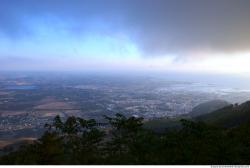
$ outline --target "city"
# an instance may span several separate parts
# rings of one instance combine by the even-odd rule
[[[152,77],[145,79],[145,76],[135,76],[119,77],[119,75],[111,75],[107,76],[98,74],[93,75],[79,74],[49,75],[41,73],[40,75],[26,74],[2,73],[0,83],[0,141],[5,141],[17,138],[38,138],[43,132],[44,125],[50,122],[54,117],[58,115],[65,119],[70,116],[75,116],[89,119],[93,118],[102,123],[104,115],[113,116],[117,113],[121,113],[127,116],[143,117],[146,120],[150,120],[164,118],[173,118],[177,116],[188,114],[196,106],[204,102],[217,99],[225,100],[231,103],[240,103],[250,99],[250,91],[246,90],[236,90],[223,88],[223,89],[212,84],[205,84],[194,82],[172,81],[162,78]]]

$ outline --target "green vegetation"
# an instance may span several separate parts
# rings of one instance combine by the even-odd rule
[[[31,144],[20,147],[19,149],[1,157],[0,164],[44,164],[48,165],[67,164],[84,164],[82,165],[96,164],[187,164],[249,164],[250,148],[250,122],[245,122],[233,128],[224,128],[215,126],[201,122],[195,122],[183,119],[179,121],[181,125],[179,129],[169,129],[160,133],[147,129],[143,125],[143,119],[132,117],[129,118],[117,113],[115,117],[105,117],[109,124],[105,129],[98,126],[98,123],[94,120],[87,120],[80,118],[70,117],[64,122],[58,115],[51,124],[46,124],[47,130],[40,139]]]
[[[193,117],[194,117],[202,115],[209,113],[210,113],[217,110],[230,105],[229,103],[223,100],[211,100],[213,101],[208,101],[200,104],[194,107],[193,110],[188,114]]]
[[[240,105],[236,104],[234,105],[230,105],[218,110],[214,111],[214,112],[199,116],[194,119],[197,121],[201,121],[206,123],[215,125],[220,127],[229,128],[240,126],[240,125],[249,121],[250,119],[250,101],[249,101]]]
[[[181,123],[180,120],[184,118],[188,118],[185,116],[181,117],[173,118],[165,118],[155,119],[144,122],[144,123],[143,127],[146,129],[153,130],[154,132],[163,133],[168,130],[170,130],[177,129],[181,127]]]

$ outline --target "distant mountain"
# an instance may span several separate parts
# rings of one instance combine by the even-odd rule
[[[191,112],[188,114],[178,116],[175,118],[165,118],[150,120],[144,123],[144,126],[145,128],[153,130],[157,132],[164,132],[164,131],[182,127],[181,126],[181,122],[180,121],[181,119],[185,119],[192,120],[192,119],[202,115],[210,113],[214,111],[230,105],[229,103],[223,100],[211,100],[213,101],[208,101],[200,104],[193,108],[192,112]]]
[[[250,101],[248,101],[242,104],[238,105],[233,105],[221,100],[214,100],[216,101],[212,101],[201,104],[194,108],[192,112],[193,117],[189,117],[192,115],[182,115],[175,118],[166,118],[151,120],[144,123],[145,128],[153,130],[157,132],[165,132],[163,131],[179,128],[181,127],[181,123],[180,120],[183,119],[191,120],[196,121],[201,121],[207,124],[226,128],[230,128],[237,127],[248,122],[250,122]],[[220,106],[224,106],[223,108],[218,109],[215,109],[220,107]],[[212,108],[216,110],[211,112]]]
[[[192,117],[195,117],[205,114],[209,113],[222,108],[227,106],[230,105],[229,103],[223,100],[211,100],[213,101],[208,101],[200,104],[194,107],[193,110],[188,114]]]
[[[232,127],[236,127],[240,125],[249,121],[250,121],[250,101],[248,101],[240,105],[230,105],[223,108],[210,113],[199,116],[194,118],[197,121],[203,121],[203,122],[211,124],[228,128]]]

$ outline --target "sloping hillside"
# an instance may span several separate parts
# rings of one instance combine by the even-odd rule
[[[220,126],[225,127],[235,127],[250,120],[250,101],[249,101],[239,105],[230,105],[221,109],[215,111],[207,114],[196,117],[195,120],[199,121],[203,121],[203,122]]]
[[[195,117],[201,115],[209,113],[222,108],[227,106],[230,105],[229,103],[223,100],[211,100],[213,101],[208,101],[200,104],[194,107],[192,111],[188,114],[192,117]]]

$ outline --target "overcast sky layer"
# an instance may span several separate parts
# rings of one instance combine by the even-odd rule
[[[183,71],[227,73],[250,73],[250,0],[244,0],[1,0],[0,11],[0,61],[2,70],[74,70],[97,69],[142,69]]]

